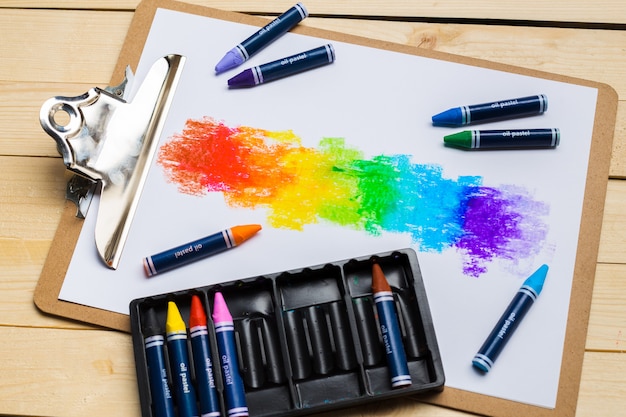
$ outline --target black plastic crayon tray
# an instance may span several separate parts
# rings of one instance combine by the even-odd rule
[[[143,329],[146,309],[155,309],[164,334],[168,301],[176,302],[184,321],[188,324],[191,296],[199,295],[207,314],[211,352],[213,359],[215,380],[221,404],[222,415],[226,416],[222,377],[211,315],[215,291],[221,291],[234,320],[241,375],[244,381],[245,395],[251,416],[296,416],[361,404],[371,401],[443,389],[444,380],[443,368],[416,254],[411,248],[271,274],[134,300],[129,304],[142,416],[153,416]],[[371,288],[373,260],[382,267],[393,293],[412,384],[403,388],[392,389]]]

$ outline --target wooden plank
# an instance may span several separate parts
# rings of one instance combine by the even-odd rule
[[[99,83],[109,81],[133,14],[100,11],[34,10],[24,10],[4,9],[0,15],[0,55],[3,59],[0,69],[0,81],[39,81]]]
[[[626,42],[626,31],[560,29],[473,25],[446,25],[419,23],[373,21],[342,19],[306,19],[305,25],[393,42],[552,72],[607,83],[615,88],[623,100],[626,93],[626,56],[622,51]],[[106,18],[99,14],[104,12],[77,11],[9,10],[0,14],[0,36],[4,41],[2,47],[3,64],[0,68],[0,80],[79,83],[108,83],[132,15],[124,12],[107,12]],[[59,39],[81,40],[70,42],[59,42]],[[593,59],[590,59],[589,51],[593,51]]]
[[[607,263],[625,263],[626,259],[625,255],[626,247],[626,236],[623,231],[626,230],[626,181],[622,180],[610,180],[608,184],[600,243],[600,248],[598,258],[598,262]]]
[[[626,352],[626,280],[622,278],[626,275],[626,265],[608,264],[598,264],[593,292],[586,346],[587,350]]]
[[[586,0],[558,0],[547,2],[540,0],[529,0],[522,2],[511,0],[500,1],[496,0],[485,0],[469,2],[460,0],[422,1],[397,0],[382,2],[378,0],[362,0],[358,2],[339,2],[331,0],[308,0],[304,2],[311,14],[395,17],[403,19],[417,18],[422,19],[434,18],[455,19],[492,19],[515,20],[570,22],[611,23],[626,23],[626,4],[619,0],[604,0],[593,2]],[[5,0],[0,7],[29,8],[127,10],[134,10],[140,0],[92,0],[88,2],[77,0]],[[294,0],[283,0],[268,2],[261,2],[253,0],[240,1],[222,0],[186,0],[187,3],[198,4],[228,10],[258,13],[279,14],[294,5]]]
[[[117,332],[98,330],[71,330],[0,327],[0,339],[12,342],[0,344],[0,368],[4,376],[0,381],[0,414],[38,416],[140,416],[131,339],[128,335]],[[586,352],[584,360],[578,416],[611,417],[621,414],[626,404],[626,354],[618,353]],[[419,415],[425,417],[455,417],[467,414],[417,402],[410,399],[395,399],[323,414],[328,417],[367,417],[397,415]]]

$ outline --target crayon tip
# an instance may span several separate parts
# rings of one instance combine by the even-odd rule
[[[238,245],[249,239],[262,229],[261,225],[255,224],[245,225],[235,226],[231,228],[231,232],[236,245]]]
[[[193,295],[191,301],[191,305],[189,323],[189,327],[192,328],[198,326],[207,326],[207,319],[206,314],[203,307],[200,299],[197,295]]]
[[[538,296],[541,292],[549,269],[548,265],[544,264],[538,268],[531,276],[526,279],[523,285],[532,288]]]
[[[460,108],[453,108],[432,116],[432,124],[436,126],[458,126],[463,124],[463,118],[462,113]]]
[[[172,333],[177,332],[186,331],[186,327],[179,310],[176,304],[172,301],[168,302],[168,306],[166,322],[166,333]]]
[[[257,82],[253,73],[252,69],[247,69],[234,76],[227,81],[229,87],[238,88],[245,87],[249,87],[256,86]]]
[[[244,58],[241,54],[237,48],[233,48],[225,54],[223,58],[219,61],[215,68],[216,75],[236,67],[240,65],[244,62]]]
[[[221,292],[216,292],[215,295],[213,308],[213,312],[212,316],[215,323],[232,322],[232,316],[229,311]]]
[[[375,262],[372,267],[372,287],[373,293],[384,292],[390,292],[391,289],[381,267]]]
[[[472,148],[472,131],[463,131],[461,132],[455,133],[444,137],[444,142],[446,145],[459,147],[466,148]]]

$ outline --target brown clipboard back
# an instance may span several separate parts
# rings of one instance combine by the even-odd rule
[[[332,40],[469,65],[595,88],[598,92],[597,103],[583,205],[566,333],[556,407],[548,409],[447,387],[440,393],[419,397],[422,401],[476,413],[498,417],[521,415],[529,417],[570,417],[575,415],[582,367],[604,207],[617,109],[618,94],[606,84],[477,59],[307,27],[300,25],[293,32]],[[130,333],[130,321],[128,316],[60,300],[58,296],[84,221],[75,218],[76,208],[72,202],[66,202],[62,217],[34,294],[34,301],[38,308],[47,313]],[[118,85],[123,79],[126,66],[136,69],[157,8],[161,8],[258,26],[266,25],[267,19],[168,0],[144,0],[137,8],[109,85]]]

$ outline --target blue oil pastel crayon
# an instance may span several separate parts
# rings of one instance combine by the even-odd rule
[[[522,320],[541,292],[548,272],[548,266],[544,264],[529,277],[525,281],[495,326],[478,352],[474,357],[472,363],[475,368],[486,373],[491,369],[495,361],[519,325]]]
[[[514,118],[531,116],[541,114],[548,110],[548,101],[547,96],[542,94],[531,96],[485,103],[472,105],[467,105],[449,109],[436,115],[432,116],[432,123],[436,126],[461,126],[472,124],[481,123]]]
[[[256,234],[262,227],[257,224],[233,226],[232,227],[206,237],[179,246],[145,258],[143,261],[144,269],[148,277],[182,266],[232,248],[236,247]]]
[[[178,413],[180,417],[198,417],[197,397],[192,382],[189,358],[187,344],[187,329],[176,304],[171,300],[168,305],[166,324],[166,332],[170,361],[171,371],[174,382]]]
[[[199,397],[201,417],[219,417],[221,414],[220,409],[220,405],[214,378],[213,364],[208,336],[207,319],[206,314],[199,297],[196,295],[192,296],[189,322],[191,345],[192,343],[192,354],[194,361],[197,391]]]
[[[399,388],[409,386],[412,382],[409,370],[398,321],[393,294],[381,267],[375,262],[372,268],[372,288],[374,300],[377,309],[380,328],[391,378],[391,384],[392,388]]]
[[[169,385],[164,352],[165,339],[162,333],[156,317],[156,313],[153,308],[149,308],[146,313],[146,318],[143,329],[150,393],[152,401],[152,410],[155,417],[174,417],[175,413],[173,401]]]
[[[218,63],[215,68],[216,73],[218,74],[233,68],[237,67],[291,29],[308,16],[308,10],[300,3],[298,3],[245,40],[227,52],[223,58]]]
[[[212,315],[215,328],[225,393],[226,400],[227,412],[229,417],[244,417],[249,415],[243,382],[239,369],[238,355],[235,342],[234,326],[233,319],[221,292],[216,292],[214,298],[213,313]]]
[[[247,69],[228,80],[229,87],[234,88],[250,87],[268,82],[332,63],[335,59],[335,53],[332,44],[328,44],[320,47],[264,64]]]

